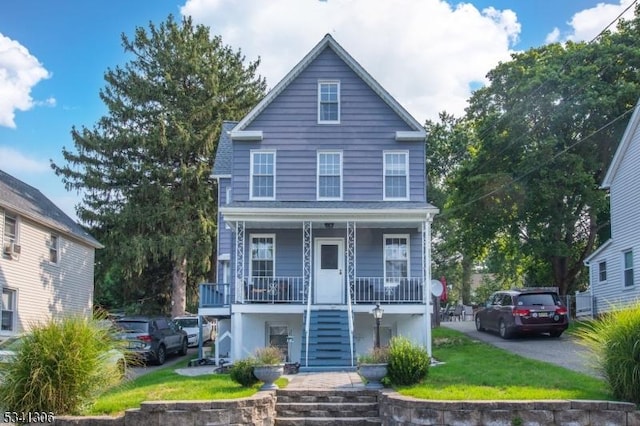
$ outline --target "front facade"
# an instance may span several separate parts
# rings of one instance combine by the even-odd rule
[[[404,335],[423,345],[429,346],[427,285],[430,281],[430,226],[437,209],[427,202],[425,176],[425,131],[332,37],[328,35],[239,123],[224,123],[213,172],[218,184],[219,213],[218,224],[218,283],[201,285],[200,315],[218,316],[218,356],[240,359],[250,355],[256,348],[271,345],[280,346],[290,362],[300,362],[303,367],[353,366],[356,355],[371,350],[377,330],[371,312],[378,302],[384,311],[379,330],[382,346],[394,335]]]
[[[615,308],[637,303],[640,298],[640,276],[638,272],[640,264],[640,167],[640,100],[630,120],[602,184],[602,188],[610,190],[611,238],[603,244],[584,261],[589,268],[590,289],[594,315],[601,314]]]
[[[2,251],[0,255],[0,289],[2,293],[0,339],[27,331],[33,325],[51,318],[69,314],[91,315],[92,311],[94,276],[94,251],[102,246],[49,200],[37,190],[0,170],[0,235]]]

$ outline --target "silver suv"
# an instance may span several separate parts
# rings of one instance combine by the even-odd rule
[[[129,350],[146,361],[151,361],[158,365],[163,365],[168,354],[176,353],[179,355],[186,355],[187,351],[188,341],[187,333],[169,319],[165,317],[133,316],[118,319],[115,323],[120,330],[119,335],[120,338],[127,341],[127,346]]]

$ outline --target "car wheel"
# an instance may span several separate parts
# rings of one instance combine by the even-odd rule
[[[511,337],[511,333],[508,329],[505,322],[501,319],[499,323],[499,333],[500,337],[504,339],[508,339]]]
[[[476,315],[475,322],[475,324],[477,331],[483,331],[485,330],[482,324],[480,317]]]
[[[158,365],[162,365],[165,363],[166,359],[166,349],[164,345],[160,345],[157,351],[156,356],[156,364]]]
[[[552,331],[549,333],[551,337],[555,338],[559,338],[562,335],[563,331]]]
[[[187,355],[188,345],[187,339],[184,339],[183,338],[181,347],[178,353],[181,356]]]

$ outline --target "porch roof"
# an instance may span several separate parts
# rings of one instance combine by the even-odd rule
[[[308,202],[292,201],[247,201],[245,202],[234,202],[219,208],[226,222],[231,223],[239,221],[274,224],[297,223],[304,221],[327,223],[328,222],[335,223],[338,228],[340,223],[350,221],[373,223],[380,223],[398,226],[414,226],[419,225],[426,221],[431,221],[433,217],[439,210],[431,204],[424,202],[355,202],[333,201],[312,201]]]

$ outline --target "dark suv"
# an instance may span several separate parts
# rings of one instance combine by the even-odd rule
[[[478,310],[475,316],[475,323],[477,331],[490,330],[496,330],[502,338],[507,339],[516,333],[547,333],[552,337],[559,337],[568,327],[568,310],[562,302],[554,288],[527,288],[523,289],[499,291],[494,293],[483,307]]]
[[[164,317],[134,316],[120,318],[115,323],[120,330],[120,337],[128,342],[128,349],[146,361],[151,361],[159,365],[164,364],[167,354],[176,353],[180,355],[187,355],[188,337],[186,332],[169,319]]]

